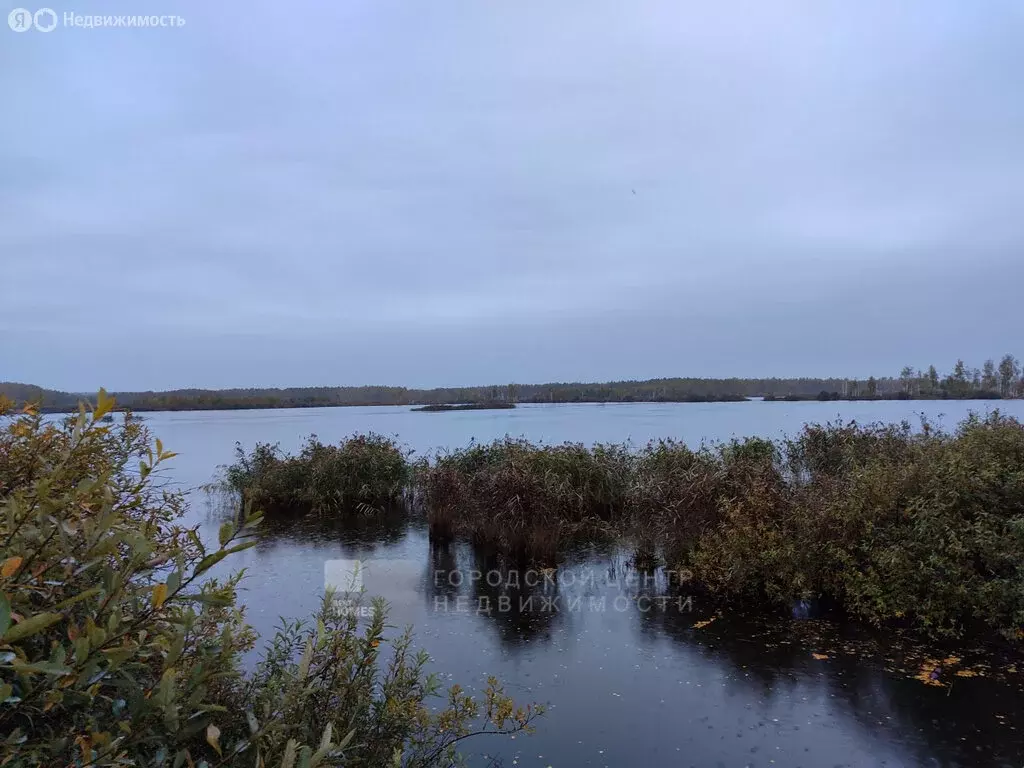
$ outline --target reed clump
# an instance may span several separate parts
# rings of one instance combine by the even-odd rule
[[[336,445],[322,444],[315,436],[311,436],[297,455],[286,455],[276,445],[259,444],[249,453],[236,444],[236,462],[227,468],[225,478],[229,487],[240,493],[245,501],[271,512],[283,513],[346,514],[374,512],[394,504],[402,498],[410,477],[409,453],[393,439],[373,433],[351,436]]]
[[[581,444],[538,446],[522,440],[508,438],[439,455],[419,473],[423,487],[423,498],[432,533],[440,539],[462,536],[510,555],[541,561],[553,561],[562,545],[578,537],[604,535],[621,527],[629,496],[635,458],[624,446],[596,446],[590,449]]]
[[[723,501],[736,497],[757,483],[777,487],[781,482],[778,469],[779,448],[773,443],[756,437],[717,445],[705,445],[693,450],[681,442],[666,440],[649,443],[638,454],[627,506],[630,535],[645,553],[657,546],[665,563],[672,568],[681,568],[689,562],[697,545],[707,533],[722,522]]]

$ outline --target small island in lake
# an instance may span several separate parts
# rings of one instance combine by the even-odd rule
[[[454,404],[430,404],[412,408],[411,411],[434,412],[503,409],[512,409],[516,407],[516,403],[502,402],[486,402],[484,403]]]

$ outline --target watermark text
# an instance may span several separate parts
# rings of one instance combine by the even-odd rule
[[[51,8],[42,8],[35,10],[24,8],[16,8],[8,13],[8,26],[15,32],[26,32],[30,31],[51,32],[60,27],[74,29],[120,28],[127,29],[172,28],[183,27],[186,23],[185,17],[175,14],[80,14],[73,11],[57,11]]]

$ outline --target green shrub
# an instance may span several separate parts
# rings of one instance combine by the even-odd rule
[[[450,765],[457,761],[456,745],[465,738],[486,733],[511,733],[528,729],[540,710],[516,707],[495,678],[489,678],[482,704],[455,685],[443,692],[436,677],[426,673],[427,653],[411,653],[412,633],[409,629],[389,641],[386,637],[386,607],[382,600],[375,601],[372,619],[361,632],[354,610],[340,610],[329,593],[313,620],[286,622],[277,632],[264,659],[246,685],[243,696],[260,737],[260,747],[270,754],[288,754],[290,744],[296,745],[302,766],[301,745],[322,743],[325,734],[336,734],[344,748],[334,764],[423,768],[439,764]],[[227,725],[237,739],[249,739],[248,718],[237,717]],[[379,656],[384,643],[391,643],[391,658],[384,663]],[[443,705],[440,712],[433,711],[435,701]]]
[[[210,568],[255,542],[257,514],[221,526],[216,547],[201,542],[196,529],[182,526],[183,498],[154,485],[154,470],[173,456],[129,415],[117,426],[103,422],[114,403],[101,391],[96,409],[66,423],[45,421],[31,410],[4,419],[0,444],[0,764],[10,766],[314,766],[318,765],[423,766],[450,760],[459,740],[480,731],[507,733],[528,729],[537,711],[516,708],[492,679],[480,705],[455,686],[431,708],[440,689],[424,672],[425,656],[410,656],[408,633],[389,638],[382,603],[375,606],[373,620],[361,631],[351,611],[341,615],[329,597],[311,623],[288,623],[278,632],[256,672],[246,673],[239,661],[256,639],[235,599],[240,575],[209,579]]]
[[[985,418],[971,417],[952,435],[928,429],[913,435],[907,425],[862,427],[854,425],[809,426],[797,439],[784,444],[782,460],[794,473],[784,487],[750,481],[741,492],[724,501],[722,521],[699,541],[692,562],[697,580],[725,595],[765,596],[781,602],[814,597],[832,597],[853,614],[874,623],[906,619],[930,634],[957,635],[973,627],[987,627],[1019,640],[1024,622],[1024,425],[995,413]]]
[[[851,567],[844,572],[843,595],[851,610],[876,622],[896,616],[912,617],[927,630],[945,634],[958,634],[966,624],[986,625],[1018,638],[1024,623],[1024,425],[995,413],[985,418],[972,417],[961,424],[954,436],[935,432],[915,440],[911,454],[900,464],[878,461],[851,478],[843,494],[834,501],[837,516],[864,518],[863,535],[850,550]]]

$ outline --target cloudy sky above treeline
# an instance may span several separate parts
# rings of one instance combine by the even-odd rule
[[[154,0],[145,11],[181,15],[184,27],[0,31],[0,378],[71,390],[389,383],[415,386],[692,376],[885,375],[907,364],[948,370],[959,355],[975,365],[1008,351],[1020,354],[1024,277],[1024,9],[1018,0],[804,0],[701,2],[670,0],[346,0],[311,2]],[[84,0],[57,13],[134,14],[136,2]]]

